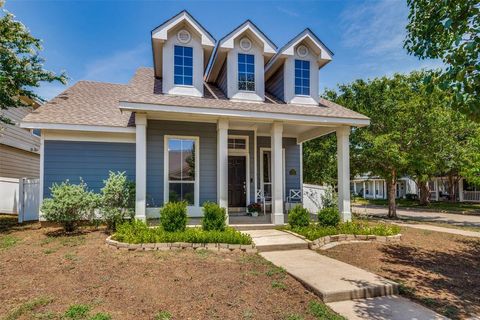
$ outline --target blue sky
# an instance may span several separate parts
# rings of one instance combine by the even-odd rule
[[[320,89],[333,88],[340,83],[347,83],[359,78],[369,78],[423,68],[441,67],[439,61],[420,60],[407,54],[403,47],[408,12],[405,0],[350,1],[164,1],[21,1],[7,0],[5,7],[27,26],[35,36],[43,40],[44,49],[42,56],[47,60],[46,67],[55,71],[65,70],[70,78],[69,86],[79,80],[94,80],[126,84],[138,66],[152,66],[150,35],[152,29],[185,8],[218,40],[245,20],[250,18],[279,48],[305,28],[309,26],[335,54],[332,62],[320,70]],[[37,91],[45,98],[51,98],[66,88],[59,84],[45,84]]]

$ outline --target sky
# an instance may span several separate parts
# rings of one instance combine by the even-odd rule
[[[43,41],[42,57],[46,59],[45,67],[56,72],[65,71],[69,77],[68,86],[80,80],[91,80],[126,84],[139,66],[152,66],[150,31],[185,8],[218,40],[249,18],[280,48],[308,26],[334,53],[333,61],[320,70],[320,93],[326,88],[334,89],[338,84],[348,83],[361,78],[365,79],[386,75],[409,72],[416,69],[441,67],[441,62],[430,60],[421,60],[409,55],[403,47],[408,11],[406,0],[349,1],[158,1],[46,1],[6,0],[5,8],[26,25],[33,35]],[[37,91],[43,98],[50,99],[63,91],[66,87],[58,83],[51,84],[45,83]]]

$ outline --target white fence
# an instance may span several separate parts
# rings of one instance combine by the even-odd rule
[[[463,200],[463,201],[480,202],[480,191],[464,191]]]
[[[307,184],[303,184],[303,207],[310,211],[312,213],[316,214],[322,207],[322,197],[326,191],[330,187],[324,186]]]
[[[19,222],[38,220],[39,216],[39,179],[24,178],[20,179],[6,178],[0,178],[0,213],[14,214],[18,214],[18,218]]]

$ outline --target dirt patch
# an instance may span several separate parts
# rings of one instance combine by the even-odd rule
[[[480,240],[461,236],[409,228],[402,228],[402,242],[392,244],[364,243],[341,245],[326,251],[317,252],[362,268],[401,283],[401,293],[448,317],[456,319],[462,319],[475,315],[480,315]]]
[[[255,254],[237,253],[217,253],[208,251],[154,252],[132,252],[113,249],[105,245],[106,234],[98,231],[72,236],[47,236],[52,229],[39,229],[35,227],[21,230],[11,228],[0,233],[0,240],[8,236],[5,247],[0,249],[0,289],[1,295],[0,318],[22,308],[28,311],[28,316],[19,317],[27,319],[34,316],[55,318],[62,314],[73,304],[85,304],[91,307],[92,312],[106,312],[114,319],[152,319],[161,311],[170,313],[174,319],[286,319],[293,315],[300,316],[304,319],[315,319],[309,312],[309,302],[320,300],[282,270]]]

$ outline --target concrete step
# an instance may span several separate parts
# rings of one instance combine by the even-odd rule
[[[253,230],[245,230],[246,233],[249,233],[259,252],[280,251],[293,250],[308,249],[308,243],[302,239],[291,234],[279,230],[271,229],[257,229]]]
[[[276,265],[284,268],[291,275],[318,295],[325,302],[331,302],[391,295],[398,293],[398,284],[394,282],[364,270],[342,262],[319,254],[310,250],[292,250],[288,251],[277,251],[261,252],[262,256]]]
[[[263,223],[259,224],[232,224],[228,225],[240,231],[255,230],[271,230],[275,229],[276,226],[274,224],[266,223]]]
[[[291,244],[284,244],[264,245],[256,245],[258,252],[283,251],[294,250],[304,250],[308,249],[308,244],[306,243],[293,243]]]

